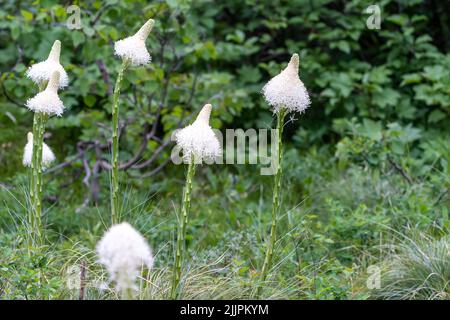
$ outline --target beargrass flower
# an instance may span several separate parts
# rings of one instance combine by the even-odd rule
[[[129,224],[125,222],[113,226],[107,231],[97,245],[97,253],[99,257],[99,262],[105,266],[110,276],[111,281],[115,282],[118,290],[125,293],[129,290],[137,289],[135,282],[140,273],[142,266],[146,266],[149,270],[153,265],[153,258],[151,249],[144,237]]]
[[[272,106],[273,110],[276,115],[276,130],[277,134],[276,138],[276,142],[277,164],[274,179],[272,198],[272,218],[270,230],[270,234],[267,245],[265,257],[260,276],[261,280],[257,290],[257,297],[261,295],[264,283],[267,277],[272,264],[274,250],[277,236],[276,232],[277,228],[278,216],[280,210],[282,185],[282,162],[283,158],[282,143],[282,139],[285,116],[290,112],[302,112],[311,105],[308,93],[298,74],[299,64],[299,58],[298,54],[293,54],[287,66],[281,73],[274,77],[263,87],[262,92],[267,103]]]
[[[193,156],[196,161],[200,161],[204,159],[213,159],[221,154],[221,149],[219,141],[214,132],[209,124],[209,120],[212,108],[211,104],[206,104],[202,109],[193,123],[177,132],[175,139],[177,143],[183,150],[183,158],[190,160]]]
[[[275,113],[278,113],[281,108],[285,108],[287,112],[303,112],[310,104],[310,99],[307,91],[303,83],[299,77],[299,58],[298,54],[293,54],[286,68],[279,73],[278,75],[274,77],[263,87],[262,92],[267,103],[272,106]]]
[[[27,167],[30,167],[32,163],[33,143],[33,135],[30,131],[27,136],[27,143],[24,149],[23,160],[23,165]],[[55,159],[55,156],[51,149],[49,148],[47,144],[43,143],[42,154],[42,166],[45,168],[49,166]]]
[[[60,74],[58,87],[62,88],[68,86],[68,78],[67,74],[65,70],[60,63],[61,42],[58,40],[56,40],[53,45],[49,54],[48,58],[44,61],[35,64],[31,66],[28,70],[26,74],[28,78],[29,78],[37,84],[40,85],[45,82],[50,80],[52,75],[56,70]]]
[[[116,42],[114,47],[115,49],[115,54],[120,57],[124,60],[129,60],[133,66],[145,65],[151,61],[151,57],[146,47],[145,42],[154,25],[154,19],[149,19],[139,30],[136,34]]]
[[[64,106],[58,95],[58,87],[60,80],[60,75],[58,71],[54,71],[47,85],[46,89],[27,101],[26,106],[32,111],[39,113],[43,113],[47,115],[54,115],[61,116],[64,110]]]
[[[119,189],[119,103],[121,82],[122,82],[126,69],[131,65],[135,66],[144,65],[151,61],[151,57],[146,47],[145,42],[154,25],[154,19],[149,19],[139,30],[137,33],[130,37],[117,41],[114,47],[116,55],[122,58],[122,65],[119,71],[114,89],[112,109],[112,130],[111,175],[111,220],[112,224],[116,224],[120,220]]]
[[[186,253],[185,247],[190,206],[191,200],[191,196],[196,164],[205,159],[213,159],[221,154],[221,150],[220,143],[209,124],[209,122],[212,106],[207,103],[202,109],[193,123],[176,133],[175,138],[177,143],[181,148],[183,152],[183,158],[187,160],[188,166],[186,174],[185,186],[183,192],[183,197],[181,209],[181,215],[178,220],[178,232],[175,253],[175,259],[173,267],[172,284],[170,295],[171,299],[175,299],[181,296],[181,290],[180,283],[182,279],[183,260]]]
[[[30,166],[30,204],[28,212],[28,222],[31,230],[28,234],[28,248],[30,253],[34,246],[43,244],[42,203],[42,198],[44,187],[43,170],[54,158],[54,156],[44,142],[45,126],[50,116],[55,115],[61,116],[64,110],[64,106],[58,95],[58,88],[67,86],[68,82],[68,78],[64,69],[59,62],[61,47],[60,41],[56,40],[51,49],[48,58],[44,61],[31,66],[27,72],[27,76],[37,84],[40,92],[25,103],[28,109],[34,112],[33,123],[33,133],[28,135],[28,143],[25,149],[23,163]]]

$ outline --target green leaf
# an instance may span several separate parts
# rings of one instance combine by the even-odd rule
[[[379,107],[384,108],[388,106],[395,106],[400,98],[401,96],[398,92],[390,88],[387,88],[380,92],[375,93],[373,97],[374,103],[379,106]]]
[[[382,138],[382,127],[381,122],[376,122],[372,120],[368,119],[364,119],[363,124],[363,132],[364,136],[376,141],[380,141]]]
[[[448,69],[446,70],[443,66],[439,65],[434,65],[436,66],[428,66],[424,68],[424,77],[432,81],[438,81],[442,79],[449,74],[449,70]]]
[[[401,86],[405,86],[406,85],[420,83],[422,79],[422,76],[418,73],[413,73],[411,74],[407,74],[403,75],[402,79]]]
[[[396,14],[392,15],[390,15],[385,19],[388,21],[398,25],[401,26],[405,25],[408,21],[408,16],[404,15]]]
[[[86,95],[88,96],[84,97],[84,103],[89,107],[91,107],[95,105],[96,100],[95,96],[91,95]]]
[[[20,34],[20,29],[18,25],[14,24],[11,28],[11,36],[13,40],[17,40]]]
[[[428,118],[428,122],[432,123],[436,123],[446,118],[446,114],[443,112],[439,110],[435,110],[431,112]]]
[[[74,47],[76,47],[81,44],[85,42],[85,37],[83,33],[79,31],[75,30],[72,30],[71,33],[72,40]]]
[[[346,41],[339,41],[336,45],[338,49],[348,54],[351,51],[349,43]]]
[[[21,13],[25,20],[25,21],[29,21],[33,20],[33,13],[30,12],[26,10],[21,10]]]

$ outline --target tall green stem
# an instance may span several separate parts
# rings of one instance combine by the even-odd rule
[[[43,181],[43,164],[42,166],[43,141],[45,126],[48,119],[48,115],[38,112],[34,113],[33,128],[33,151],[32,155],[30,187],[31,207],[29,214],[29,221],[31,232],[29,246],[32,244],[37,245],[42,243],[42,203]]]
[[[188,166],[188,170],[186,176],[186,180],[183,195],[181,214],[179,221],[176,249],[175,261],[173,269],[173,275],[171,292],[170,297],[172,299],[176,299],[178,294],[178,287],[180,282],[182,265],[186,243],[186,230],[188,222],[188,216],[190,207],[192,186],[192,182],[195,172],[195,168],[194,157],[191,157],[191,160]]]
[[[119,179],[118,174],[119,166],[118,162],[119,154],[119,106],[120,88],[124,73],[128,65],[128,61],[123,59],[122,65],[120,70],[116,81],[113,95],[112,118],[112,159],[111,164],[112,164],[111,207],[111,223],[115,224],[119,222]]]
[[[286,108],[281,108],[277,114],[277,127],[276,127],[278,135],[277,136],[278,140],[277,149],[278,164],[275,175],[274,180],[273,192],[272,207],[272,219],[270,233],[270,237],[266,252],[265,258],[261,273],[261,281],[257,291],[257,295],[260,296],[263,284],[267,277],[268,270],[270,269],[272,263],[273,253],[275,243],[276,239],[276,230],[278,217],[277,217],[280,205],[280,194],[282,174],[282,136],[284,123],[284,119],[286,115]]]
[[[42,199],[41,201],[42,193],[42,154],[43,136],[45,128],[45,124],[49,116],[36,112],[33,119],[33,142],[32,140],[33,147],[32,158],[30,170],[30,203],[28,215],[28,224],[30,230],[28,240],[28,249],[30,253],[34,245],[42,242],[42,225],[41,221],[42,207]],[[44,81],[39,84],[39,91],[42,92],[45,88],[48,81]]]

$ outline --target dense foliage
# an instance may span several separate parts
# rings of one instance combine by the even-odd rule
[[[395,249],[384,250],[384,244],[395,244],[406,226],[435,239],[435,244],[448,249],[448,227],[450,152],[449,144],[450,86],[450,15],[446,1],[427,0],[378,0],[381,10],[381,29],[370,30],[365,24],[370,14],[364,12],[372,1],[291,0],[287,1],[230,0],[98,1],[3,0],[0,10],[0,201],[0,298],[75,297],[77,293],[66,291],[61,275],[69,263],[88,263],[91,274],[101,274],[91,250],[104,229],[109,203],[110,122],[113,85],[121,62],[113,53],[113,42],[131,34],[149,17],[157,22],[147,42],[154,58],[150,66],[130,69],[122,85],[121,116],[121,154],[125,212],[160,253],[156,283],[169,278],[164,268],[171,263],[173,231],[181,193],[182,167],[169,163],[172,130],[185,125],[206,101],[214,106],[212,126],[222,128],[268,128],[273,115],[259,93],[265,82],[285,66],[292,52],[300,55],[300,76],[311,94],[312,106],[286,127],[285,195],[281,237],[278,244],[276,280],[267,289],[266,297],[343,299],[370,297],[365,287],[366,267],[396,253]],[[202,166],[198,183],[194,188],[192,240],[192,286],[186,289],[185,297],[252,297],[251,284],[264,256],[260,243],[267,235],[270,207],[271,177],[260,177],[256,166]],[[23,105],[38,89],[24,76],[29,65],[44,58],[55,39],[62,40],[62,62],[69,74],[70,86],[60,94],[68,110],[63,117],[50,119],[46,141],[54,150],[60,163],[46,174],[46,223],[53,232],[50,237],[55,254],[36,255],[32,260],[21,254],[21,221],[27,177],[20,159],[33,116]],[[420,298],[449,298],[448,270],[443,270],[438,288]],[[65,22],[73,16],[65,10],[72,3],[81,7],[81,29],[68,29]],[[390,286],[376,297],[415,298],[404,292],[389,293]],[[435,255],[448,268],[448,258],[441,250]],[[44,286],[40,281],[40,267],[49,274]],[[157,291],[150,296],[160,298],[166,293]],[[403,243],[400,256],[409,252]],[[419,282],[427,273],[417,272]]]

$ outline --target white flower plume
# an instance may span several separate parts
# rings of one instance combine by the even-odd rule
[[[26,105],[31,111],[44,113],[50,115],[54,115],[61,116],[64,110],[64,106],[58,95],[58,85],[60,77],[58,71],[54,71],[47,85],[46,89],[27,101]]]
[[[293,54],[287,67],[280,73],[269,81],[262,90],[262,92],[268,104],[272,106],[275,112],[279,111],[281,107],[285,107],[290,112],[303,112],[310,104],[310,99],[307,91],[303,83],[300,79],[298,74],[299,66],[299,58],[298,54]]]
[[[30,167],[32,162],[33,146],[33,135],[30,131],[27,136],[27,143],[24,149],[23,160],[23,165],[27,167]],[[43,168],[47,168],[55,159],[55,156],[51,149],[46,145],[48,144],[43,143],[42,156],[42,164]]]
[[[105,266],[110,276],[111,281],[115,282],[118,290],[135,289],[136,285],[135,282],[140,273],[142,266],[145,265],[149,270],[153,265],[153,259],[152,252],[144,237],[129,224],[125,222],[113,226],[107,231],[97,245],[97,253],[99,257],[99,262]]]
[[[115,54],[123,59],[130,60],[131,64],[135,66],[148,64],[151,60],[151,56],[146,47],[145,42],[154,25],[154,19],[149,19],[139,30],[136,34],[127,38],[117,41],[114,46],[115,50]]]
[[[60,63],[61,42],[58,40],[56,40],[53,45],[49,54],[48,58],[44,61],[35,64],[30,67],[26,73],[27,77],[34,81],[37,84],[51,80],[50,79],[52,74],[56,71],[58,71],[60,75],[59,84],[60,89],[68,85],[68,77],[66,72]]]
[[[202,109],[193,123],[177,132],[175,136],[176,141],[183,151],[183,158],[190,160],[193,155],[196,162],[205,159],[213,159],[221,154],[221,147],[218,139],[209,124],[209,120],[212,108],[211,104],[206,104]]]

